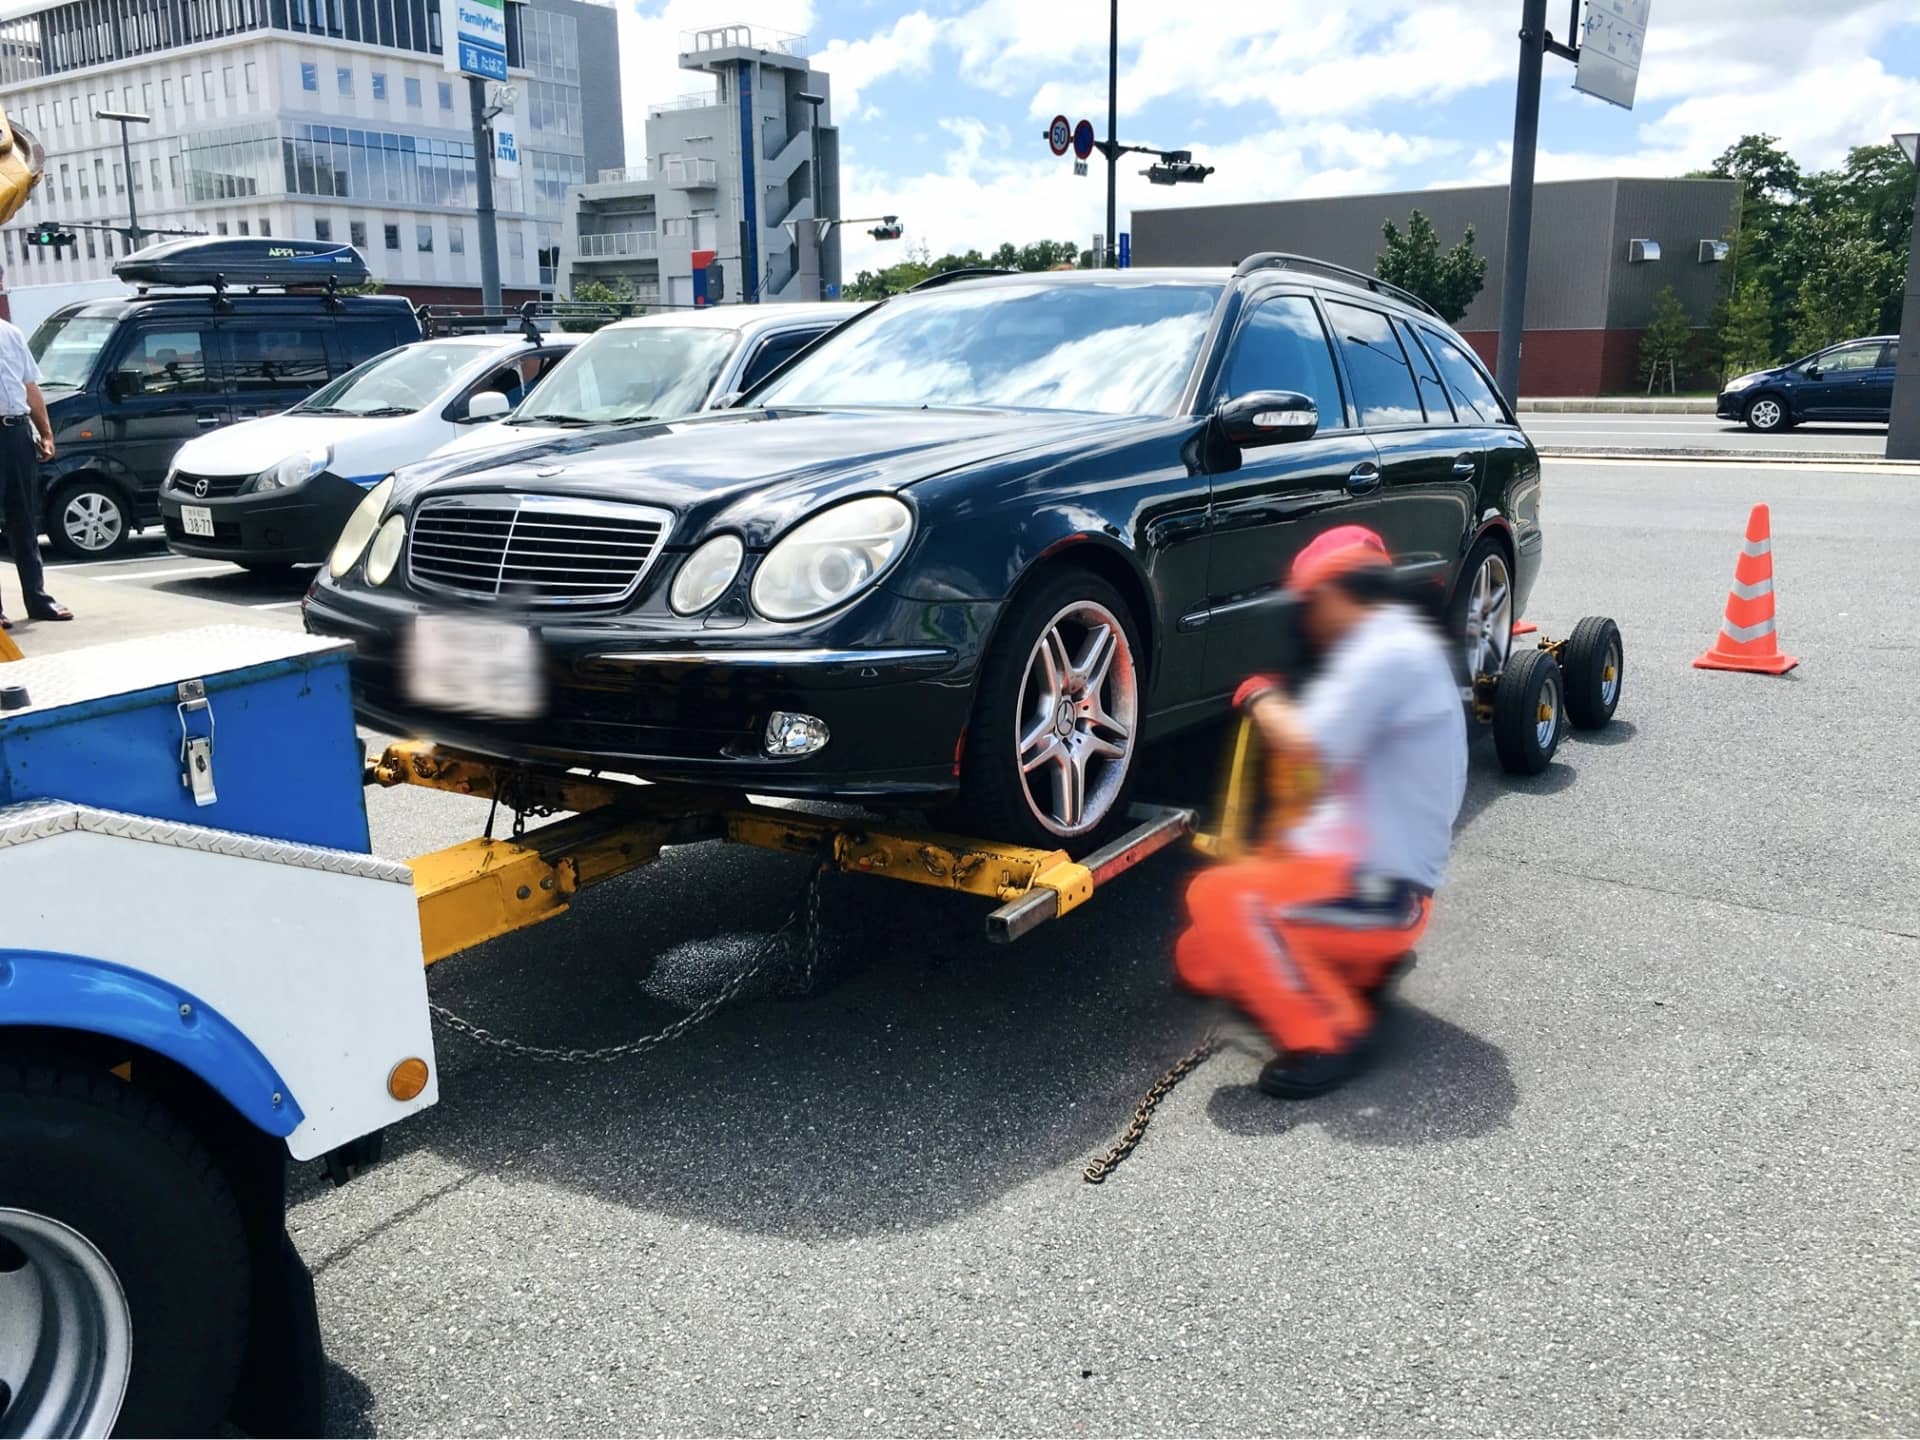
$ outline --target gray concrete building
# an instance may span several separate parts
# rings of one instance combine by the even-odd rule
[[[838,292],[841,242],[832,227],[812,223],[839,218],[838,130],[831,122],[830,79],[807,62],[805,38],[745,25],[727,25],[683,35],[680,67],[713,79],[710,87],[647,107],[645,158],[628,167],[603,169],[567,197],[571,222],[563,236],[558,287],[566,294],[585,281],[626,282],[647,304],[692,305],[694,252],[714,251],[724,287],[722,302],[816,300]]]
[[[1541,184],[1537,187],[1520,382],[1522,395],[1590,395],[1626,391],[1645,384],[1636,374],[1639,343],[1660,290],[1671,285],[1696,326],[1704,325],[1722,291],[1728,241],[1738,228],[1741,187],[1732,180],[1606,178]],[[1457,327],[1491,365],[1500,321],[1507,187],[1501,185],[1259,203],[1137,210],[1132,215],[1132,263],[1139,265],[1231,264],[1261,249],[1298,252],[1372,273],[1388,219],[1403,229],[1416,208],[1434,222],[1443,248],[1451,248],[1472,224],[1478,252],[1489,260],[1484,288]]]
[[[131,201],[143,227],[236,235],[291,236],[352,243],[389,290],[434,303],[476,304],[480,296],[475,157],[466,81],[446,71],[441,0],[50,0],[0,22],[0,102],[48,151],[44,175],[27,206],[0,235],[6,290],[107,285],[125,238],[96,228],[76,230],[76,244],[57,250],[24,243],[39,224],[126,225]],[[520,0],[506,7],[509,74],[517,97],[500,126],[513,128],[521,158],[520,177],[496,177],[501,283],[511,301],[551,288],[569,187],[624,159],[616,10],[572,0]],[[131,127],[132,167],[124,166],[118,125],[95,118],[102,109],[148,114],[152,123]]]

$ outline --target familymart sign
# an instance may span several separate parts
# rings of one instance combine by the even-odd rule
[[[505,0],[453,0],[454,43],[447,51],[448,68],[458,73],[499,81],[507,80]]]

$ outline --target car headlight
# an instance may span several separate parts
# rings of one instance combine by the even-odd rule
[[[256,492],[302,485],[326,469],[332,458],[331,447],[319,446],[289,456],[256,476],[253,487]]]
[[[1738,391],[1749,387],[1755,383],[1759,377],[1754,373],[1733,378],[1728,381],[1724,387],[1727,392]]]
[[[406,522],[402,515],[396,514],[385,521],[376,534],[368,551],[365,569],[366,578],[369,584],[375,586],[383,585],[392,574],[400,557],[406,536]]]
[[[838,606],[874,582],[904,549],[913,525],[911,510],[899,500],[888,496],[872,496],[835,506],[802,523],[772,548],[757,570],[750,593],[754,609],[766,618],[782,621],[803,619]]]
[[[669,602],[675,613],[691,616],[713,604],[732,582],[738,573],[744,554],[744,546],[736,536],[724,535],[707,542],[692,553],[682,564],[669,592]]]
[[[390,478],[376,486],[350,516],[330,555],[328,569],[335,579],[342,577],[354,566],[372,538],[394,489],[394,481]]]

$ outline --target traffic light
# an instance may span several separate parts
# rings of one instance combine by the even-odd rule
[[[39,246],[47,246],[57,248],[63,245],[71,245],[75,243],[75,235],[70,231],[61,230],[56,225],[42,224],[34,229],[27,237],[27,243]]]
[[[1190,150],[1162,151],[1159,162],[1144,172],[1151,184],[1169,186],[1181,183],[1203,183],[1207,176],[1214,173],[1214,167],[1196,164],[1192,160]]]
[[[708,299],[710,303],[717,303],[725,298],[725,278],[723,264],[716,260],[709,263],[706,268],[707,272]]]
[[[899,240],[903,233],[903,227],[898,221],[896,216],[883,217],[883,222],[869,231],[870,235],[877,240]]]

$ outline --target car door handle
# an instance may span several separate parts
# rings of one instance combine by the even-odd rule
[[[1371,462],[1364,462],[1351,469],[1346,480],[1346,489],[1352,493],[1364,493],[1377,487],[1381,481],[1381,472],[1378,466]]]
[[[216,414],[200,414],[197,418],[197,424],[203,428],[207,428],[219,425],[222,418]]]
[[[1452,473],[1457,477],[1469,477],[1475,474],[1478,468],[1478,462],[1474,457],[1463,455],[1455,460],[1452,467]]]

